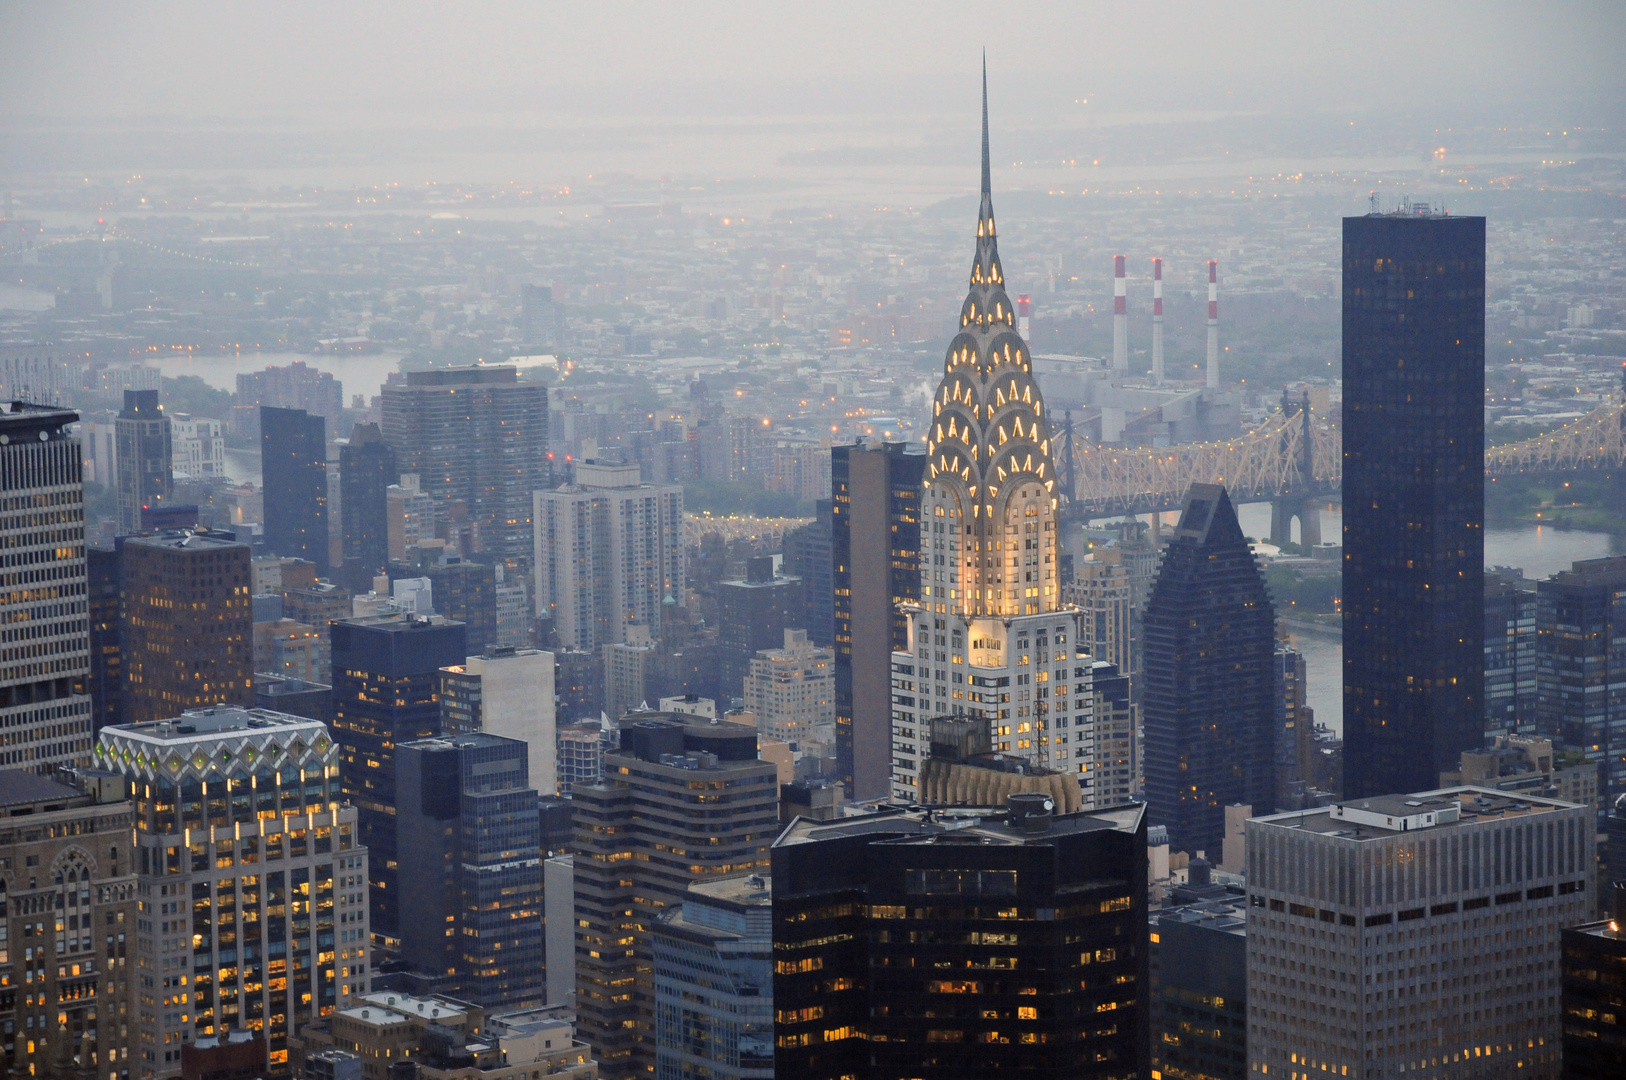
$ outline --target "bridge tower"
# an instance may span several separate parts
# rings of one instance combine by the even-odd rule
[[[1316,498],[1310,491],[1314,484],[1312,422],[1309,392],[1307,387],[1297,399],[1284,387],[1281,404],[1283,414],[1290,419],[1296,418],[1300,434],[1294,465],[1294,477],[1272,501],[1270,543],[1278,545],[1291,542],[1291,526],[1294,516],[1300,520],[1301,542],[1308,550],[1321,542],[1320,519]],[[1289,429],[1283,431],[1284,452],[1290,438]]]

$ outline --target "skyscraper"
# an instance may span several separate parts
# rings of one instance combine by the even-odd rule
[[[836,691],[836,745],[838,774],[853,802],[884,798],[891,793],[891,654],[908,643],[908,622],[897,604],[918,598],[920,586],[921,481],[927,457],[903,443],[870,443],[832,447],[832,504],[831,535]]]
[[[174,530],[121,538],[119,550],[123,620],[122,665],[124,673],[124,721],[137,724],[171,718],[185,711],[213,705],[253,706],[253,632],[249,546],[205,531]]]
[[[116,550],[88,547],[87,552],[87,578],[90,666],[88,686],[92,704],[92,729],[97,732],[108,724],[122,722],[124,689],[122,663],[124,617],[121,604],[120,555]]]
[[[5,842],[0,846],[12,872],[6,908],[0,910],[0,925],[11,970],[9,992],[0,996],[0,1018],[10,1064],[21,1076],[52,1077],[57,1062],[87,1067],[86,1075],[111,1080],[128,1080],[143,1047],[134,1021],[138,1003],[137,898],[129,786],[120,778],[88,770],[58,773],[49,779],[21,769],[0,769],[0,818],[4,819]]]
[[[1483,596],[1485,219],[1424,213],[1370,214],[1343,220],[1344,526],[1344,791],[1349,798],[1431,788],[1467,751],[1481,744],[1483,728]]]
[[[1537,585],[1516,568],[1497,567],[1486,570],[1485,581],[1484,663],[1486,735],[1534,731],[1537,692]]]
[[[81,449],[66,427],[79,417],[72,411],[13,402],[0,408],[0,546],[7,552],[0,567],[0,706],[0,721],[6,730],[0,765],[46,772],[53,764],[84,763],[91,749],[91,702],[87,685],[90,669],[87,579]]]
[[[1011,1074],[1064,1078],[1149,1077],[1146,824],[1144,806],[1053,816],[1046,794],[1011,795],[1009,811],[944,822],[921,810],[826,822],[799,820],[778,837],[772,849],[775,1035],[777,1075],[807,1080],[980,1077]]]
[[[681,903],[690,884],[717,877],[765,872],[769,846],[778,830],[776,765],[758,759],[755,730],[729,722],[703,722],[678,714],[647,714],[624,725],[620,750],[605,754],[603,780],[574,787],[577,996],[578,1029],[596,1049],[603,1076],[620,1079],[650,1069],[655,1061],[655,1011],[651,975],[651,927],[661,911]]]
[[[544,795],[553,795],[558,788],[555,707],[555,659],[552,653],[497,645],[483,654],[471,655],[464,662],[441,669],[440,697],[443,734],[480,731],[520,741],[528,746],[527,769],[530,784]]]
[[[497,644],[497,595],[496,568],[489,563],[454,558],[450,562],[428,565],[422,573],[430,582],[435,613],[463,623],[466,628],[467,646],[472,654],[482,653]]]
[[[1144,697],[1146,799],[1152,824],[1167,826],[1171,848],[1218,855],[1224,835],[1224,807],[1236,803],[1272,807],[1275,739],[1274,610],[1225,488],[1211,484],[1192,484],[1145,612]]]
[[[339,766],[344,797],[357,806],[359,835],[372,854],[369,897],[373,932],[380,945],[398,944],[402,901],[396,828],[397,799],[395,749],[404,742],[440,734],[439,669],[461,662],[467,657],[462,624],[407,615],[390,615],[332,623],[334,737],[340,746]]]
[[[1588,882],[1595,874],[1595,830],[1590,809],[1553,800],[1466,786],[1343,801],[1333,805],[1246,821],[1249,1075],[1382,1076],[1557,1077],[1560,1016],[1556,999],[1560,928],[1582,922],[1590,911]]]
[[[124,390],[124,408],[116,418],[118,477],[118,532],[127,535],[142,530],[141,511],[144,506],[155,507],[171,499],[173,490],[172,457],[172,437],[169,421],[162,411],[157,390]]]
[[[1610,689],[1618,672],[1626,668],[1626,556],[1575,561],[1571,568],[1536,584],[1536,689],[1535,728],[1541,734],[1584,750],[1588,760],[1597,763],[1600,808],[1610,808],[1626,791],[1626,701]]]
[[[98,737],[96,765],[123,775],[134,790],[134,857],[144,916],[132,930],[131,964],[140,979],[139,1007],[128,1020],[139,1036],[140,1077],[181,1076],[181,1045],[234,1030],[258,1029],[269,1043],[270,1076],[289,1077],[289,1039],[318,1018],[347,1007],[368,990],[367,850],[357,840],[357,810],[340,803],[336,748],[321,722],[262,710],[222,706],[176,714],[159,721],[108,726]],[[107,1028],[125,1021],[108,1015]]]
[[[389,384],[382,389],[382,432],[396,453],[400,472],[419,475],[421,490],[443,505],[460,499],[468,506],[484,549],[521,562],[533,558],[532,494],[549,486],[547,387],[537,383],[520,383],[512,366],[454,368],[409,372],[405,384]]]
[[[683,489],[679,486],[643,484],[638,466],[588,461],[577,464],[576,483],[534,493],[536,616],[550,620],[559,645],[596,652],[601,646],[625,641],[629,625],[642,624],[659,634],[664,602],[686,605],[685,550],[682,540]]]
[[[800,611],[795,603],[801,584],[797,579],[775,574],[775,559],[768,555],[747,558],[745,579],[721,582],[718,588],[718,641],[721,656],[720,675],[725,707],[729,698],[743,695],[743,683],[756,654],[762,650],[779,648],[783,643],[786,628],[799,626]]]
[[[525,742],[478,732],[407,741],[397,747],[399,864],[402,881],[412,882],[412,901],[401,906],[401,958],[425,975],[451,978],[447,991],[490,1010],[542,1004],[545,996],[539,804],[536,789],[529,783]]]
[[[815,520],[786,534],[784,544],[787,575],[799,579],[801,585],[799,622],[804,624],[810,640],[821,647],[829,648],[833,646],[834,602],[832,540],[832,499],[817,500]]]
[[[892,791],[895,799],[918,799],[918,771],[926,756],[931,716],[959,713],[987,723],[994,751],[1088,776],[1088,762],[1074,760],[1074,736],[1089,737],[1090,675],[1077,608],[1062,606],[1057,536],[1058,495],[1045,405],[1004,284],[992,204],[986,86],[984,90],[981,199],[969,288],[933,400],[921,496],[918,598],[903,603],[908,639],[892,653]]]
[[[1626,881],[1616,880],[1604,898],[1606,919],[1562,929],[1562,1000],[1563,1035],[1562,1054],[1565,1080],[1607,1080],[1618,1075],[1621,1062],[1626,1060]]]
[[[376,424],[356,424],[348,443],[340,450],[340,470],[344,573],[348,588],[355,593],[367,592],[372,577],[382,572],[390,557],[389,544],[388,489],[400,479],[393,448],[386,442]]]
[[[295,409],[262,407],[260,411],[261,444],[264,485],[266,546],[273,555],[303,558],[315,564],[319,573],[326,573],[329,562],[325,418]]]
[[[763,649],[752,660],[743,684],[744,708],[756,716],[758,733],[764,738],[784,742],[797,742],[805,746],[812,741],[826,742],[831,735],[834,718],[834,680],[832,651],[812,645],[805,630],[786,629],[783,633],[783,648]]]

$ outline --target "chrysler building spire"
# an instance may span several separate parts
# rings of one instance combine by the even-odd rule
[[[1056,478],[1042,396],[1032,374],[1028,347],[1016,330],[1014,306],[1005,291],[992,204],[986,76],[984,61],[981,195],[976,234],[975,258],[956,336],[950,345],[933,406],[933,423],[928,439],[928,485],[967,541],[959,547],[958,588],[949,589],[952,610],[968,616],[1015,616],[1052,611],[1059,603],[1056,551]]]

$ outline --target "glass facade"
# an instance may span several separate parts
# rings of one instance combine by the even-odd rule
[[[1344,794],[1350,798],[1432,788],[1483,736],[1483,601],[1485,218],[1422,214],[1375,214],[1344,219],[1343,250],[1344,736]]]

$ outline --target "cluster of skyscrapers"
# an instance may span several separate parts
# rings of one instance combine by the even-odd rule
[[[119,537],[113,550],[86,550],[82,460],[71,411],[17,402],[0,411],[0,713],[0,1022],[13,1075],[442,1078],[1050,1076],[1058,1077],[1603,1076],[1623,1060],[1626,889],[1603,900],[1599,823],[1617,827],[1609,858],[1626,860],[1626,826],[1599,814],[1626,784],[1608,674],[1620,560],[1581,565],[1526,595],[1483,571],[1484,220],[1431,213],[1375,214],[1345,220],[1344,730],[1341,792],[1310,797],[1303,660],[1279,644],[1273,602],[1224,484],[1194,484],[1167,539],[1125,529],[1122,543],[1080,559],[1065,543],[1060,449],[997,251],[985,104],[981,195],[968,289],[934,390],[926,442],[835,446],[820,517],[737,576],[688,562],[682,488],[630,461],[549,462],[546,390],[505,365],[415,372],[383,388],[380,425],[358,425],[329,464],[330,401],[254,408],[266,477],[263,533],[210,530],[174,498],[172,429],[152,390],[131,390],[117,422]],[[1590,799],[1563,788],[1553,740],[1599,770]],[[715,585],[716,632],[701,639],[687,610],[702,570]],[[1502,782],[1510,758],[1537,759],[1540,788]],[[527,293],[527,329],[543,334],[557,310]]]

